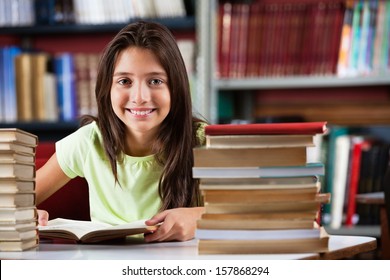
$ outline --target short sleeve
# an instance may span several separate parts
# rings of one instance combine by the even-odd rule
[[[90,150],[93,145],[94,139],[94,123],[92,123],[78,129],[78,130],[57,142],[56,143],[56,154],[58,162],[60,166],[63,171],[68,177],[73,178],[77,176],[84,177],[84,168],[85,160]]]

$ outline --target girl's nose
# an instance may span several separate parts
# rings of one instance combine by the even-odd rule
[[[143,83],[138,83],[131,88],[130,96],[131,102],[133,102],[135,104],[142,104],[148,102],[150,99],[150,91],[148,87]]]

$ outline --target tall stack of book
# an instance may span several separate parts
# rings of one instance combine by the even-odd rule
[[[278,123],[272,124],[210,125],[206,127],[206,147],[194,147],[194,157],[193,178],[200,178],[200,187],[205,206],[205,212],[197,223],[196,235],[199,254],[251,254],[284,253],[313,253],[327,250],[329,237],[325,231],[318,223],[321,205],[330,201],[330,193],[321,193],[320,176],[324,176],[324,165],[320,162],[307,162],[307,148],[315,145],[314,138],[317,134],[323,134],[327,131],[326,122],[304,122],[302,123]]]
[[[37,228],[37,213],[35,201],[35,151],[38,141],[37,136],[16,128],[1,128],[0,131],[0,251],[21,251],[37,247],[39,240]]]

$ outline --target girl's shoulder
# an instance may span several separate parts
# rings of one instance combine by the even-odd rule
[[[76,131],[64,138],[57,142],[63,143],[69,145],[74,145],[74,143],[78,143],[78,146],[84,146],[88,147],[101,143],[101,134],[96,122],[92,122],[82,126],[76,130]]]
[[[94,121],[80,127],[76,132],[80,137],[87,138],[94,140],[97,138],[101,138],[101,133],[99,128],[96,122]]]

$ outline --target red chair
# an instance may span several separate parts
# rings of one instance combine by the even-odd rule
[[[58,217],[79,220],[90,220],[89,196],[87,183],[85,179],[78,177],[69,182],[58,191],[36,207],[45,210],[49,212],[49,218],[53,219]],[[37,146],[36,153],[36,166],[37,170],[43,165],[45,164],[55,151],[55,144],[52,142],[42,142]]]

